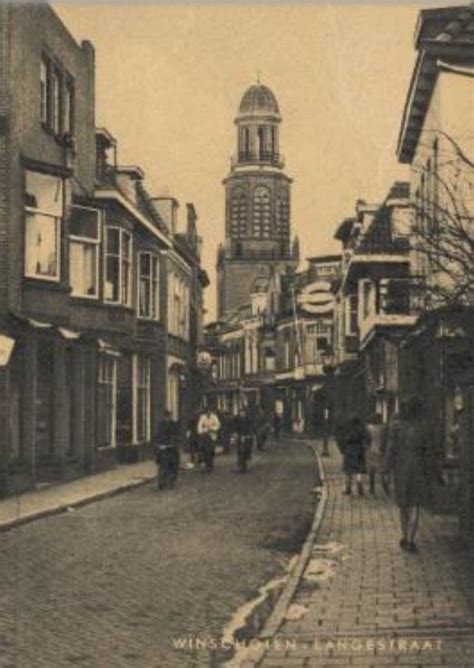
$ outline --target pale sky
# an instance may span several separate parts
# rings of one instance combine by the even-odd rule
[[[76,40],[89,39],[96,48],[96,125],[106,127],[119,141],[119,164],[137,164],[145,170],[147,187],[151,195],[169,193],[179,199],[184,220],[185,202],[193,202],[197,210],[199,231],[204,240],[204,265],[213,282],[207,291],[208,321],[215,316],[215,251],[224,234],[224,190],[221,182],[229,170],[229,158],[235,150],[235,114],[244,91],[256,81],[257,72],[276,95],[282,115],[280,146],[286,161],[286,173],[294,179],[292,190],[292,230],[299,236],[302,257],[340,250],[332,236],[339,221],[353,213],[357,198],[380,202],[395,179],[407,178],[407,168],[397,164],[395,149],[407,90],[415,58],[413,36],[419,6],[326,5],[174,5],[53,5]]]

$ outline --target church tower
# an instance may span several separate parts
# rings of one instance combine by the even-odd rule
[[[292,181],[284,172],[284,164],[279,145],[279,129],[281,117],[277,101],[272,91],[267,87],[259,83],[250,87],[243,95],[235,121],[237,132],[237,151],[232,159],[230,173],[223,182],[225,189],[225,243],[219,247],[217,261],[217,283],[218,319],[225,319],[241,306],[250,303],[250,295],[256,278],[264,272],[281,274],[296,270],[299,261],[297,245],[291,244],[290,205],[290,190]]]

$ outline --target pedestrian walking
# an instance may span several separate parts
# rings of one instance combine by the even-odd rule
[[[199,414],[191,418],[188,422],[186,435],[187,441],[187,445],[190,456],[191,462],[194,466],[197,463],[199,446],[199,441],[197,431],[197,425],[199,418]]]
[[[218,438],[221,425],[216,413],[208,406],[202,413],[199,418],[197,426],[197,431],[199,442],[199,457],[200,461],[208,472],[212,471],[214,467],[214,463],[215,449]]]
[[[367,429],[369,440],[366,452],[366,463],[369,482],[369,488],[370,494],[374,495],[376,490],[376,479],[377,475],[382,475],[382,471],[386,446],[387,429],[380,413],[376,413],[368,420]]]
[[[180,458],[179,453],[179,427],[177,422],[173,420],[170,411],[165,410],[163,417],[158,426],[154,441],[155,445],[155,459],[158,467],[157,478],[157,488],[160,490],[170,489],[174,487],[176,483],[178,475]]]
[[[428,487],[427,463],[428,465],[426,432],[421,422],[422,412],[422,404],[418,399],[407,402],[401,402],[399,418],[390,431],[388,445],[385,455],[384,469],[386,473],[393,471],[395,500],[399,508],[401,534],[400,547],[411,552],[417,552],[417,546],[415,540],[419,523],[420,507],[427,497]]]
[[[248,468],[248,463],[252,456],[252,451],[255,434],[255,427],[253,417],[249,409],[242,407],[240,410],[235,422],[235,428],[237,436],[237,463],[239,472],[246,473]]]
[[[260,451],[264,451],[270,433],[271,427],[267,416],[263,409],[260,406],[257,411],[255,428],[256,442],[257,449]]]
[[[224,412],[221,419],[220,440],[223,450],[223,454],[228,454],[231,448],[231,439],[233,431],[233,425],[234,419],[232,415],[228,412]]]
[[[353,416],[344,427],[344,431],[339,435],[340,445],[343,455],[343,470],[346,476],[346,486],[343,494],[352,495],[352,485],[353,477],[356,476],[357,488],[359,496],[364,496],[363,476],[366,472],[365,452],[369,441],[369,436],[364,424],[359,417]]]
[[[282,427],[282,415],[276,412],[275,411],[273,418],[273,427],[274,437],[277,442],[279,439]]]

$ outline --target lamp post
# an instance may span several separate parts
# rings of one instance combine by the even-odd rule
[[[322,457],[330,457],[329,446],[329,437],[330,417],[330,413],[332,409],[332,387],[330,387],[332,382],[332,376],[334,371],[333,362],[333,353],[331,349],[327,349],[322,355],[322,362],[323,372],[326,376],[325,389],[324,423],[323,426],[323,440]]]

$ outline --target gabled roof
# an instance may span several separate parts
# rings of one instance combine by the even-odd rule
[[[403,163],[410,163],[413,159],[423,124],[440,69],[439,60],[452,64],[467,65],[474,64],[474,5],[422,10],[419,15],[415,36],[415,47],[419,52],[413,72],[407,96],[398,140],[397,153],[399,161]]]

